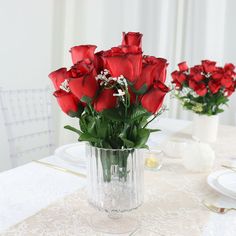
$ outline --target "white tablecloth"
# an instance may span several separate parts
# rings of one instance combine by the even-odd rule
[[[66,196],[72,193],[86,185],[85,179],[66,173],[61,172],[36,163],[30,163],[23,166],[4,172],[0,174],[0,232],[29,217],[57,200]],[[206,236],[230,236],[236,235],[232,233],[235,227],[228,228],[236,223],[236,216],[235,212],[230,212],[228,217],[212,213],[206,226],[203,235]],[[157,127],[163,130],[163,131],[151,136],[149,143],[151,147],[159,144],[174,133],[181,130],[190,124],[189,122],[177,120],[165,119],[160,119]],[[84,172],[84,168],[75,167],[55,156],[51,156],[42,160],[49,162],[80,172]],[[219,202],[228,200],[224,197],[219,198]],[[226,218],[229,222],[225,221]]]

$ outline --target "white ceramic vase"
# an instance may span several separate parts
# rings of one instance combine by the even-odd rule
[[[211,143],[216,141],[217,137],[218,130],[219,116],[217,115],[208,116],[206,115],[201,115],[195,114],[193,122],[192,137],[193,139],[198,141]]]

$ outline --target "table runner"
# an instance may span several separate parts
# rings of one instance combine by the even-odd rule
[[[151,230],[155,232],[159,235],[178,236],[197,236],[203,234],[204,228],[209,219],[210,212],[201,204],[202,200],[207,198],[216,196],[215,192],[209,188],[206,182],[207,174],[197,173],[192,173],[184,169],[180,160],[167,159],[160,171],[156,172],[145,171],[145,193],[144,204],[138,209],[126,214],[131,215],[139,219],[141,228]],[[97,211],[87,203],[86,190],[80,190],[56,202],[29,218],[5,231],[1,236],[10,236],[14,235],[23,236],[44,236],[48,235],[52,236],[97,235],[103,235],[93,231],[89,225],[89,218]],[[214,169],[219,168],[219,165],[223,159],[236,154],[236,127],[224,126],[220,126],[219,137],[216,143],[212,145],[216,153],[217,157]],[[176,137],[189,137],[189,129],[173,135]],[[208,233],[209,236],[214,234]]]

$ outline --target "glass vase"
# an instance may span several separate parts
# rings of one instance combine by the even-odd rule
[[[87,179],[88,183],[87,185],[88,199],[89,203],[99,210],[97,214],[93,215],[90,220],[91,226],[97,231],[108,233],[127,233],[135,230],[138,226],[137,220],[131,217],[123,216],[122,213],[138,208],[143,203],[143,172],[144,168],[143,155],[143,149],[106,149],[94,147],[88,144],[87,145],[86,149],[87,161]]]

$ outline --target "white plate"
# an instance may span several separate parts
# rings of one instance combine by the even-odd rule
[[[236,172],[231,172],[229,173],[225,173],[219,176],[218,175],[217,181],[220,186],[225,189],[229,191],[234,195],[236,196]]]
[[[207,179],[207,183],[210,184],[208,185],[218,192],[222,194],[231,198],[236,199],[236,195],[234,194],[230,191],[224,188],[219,184],[217,180],[219,176],[220,176],[227,173],[232,173],[232,171],[228,170],[220,170],[222,171],[217,171],[210,174]]]
[[[67,161],[76,165],[83,166],[87,165],[86,164],[86,160],[85,156],[86,154],[85,147],[85,143],[79,142],[78,143],[68,144],[69,145],[64,145],[60,147],[55,150],[54,154],[59,157],[66,161]]]

